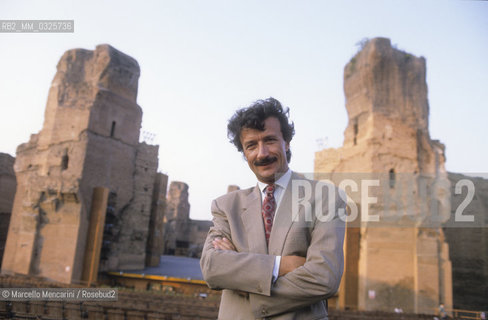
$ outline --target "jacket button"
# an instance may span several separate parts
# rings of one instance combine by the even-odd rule
[[[262,293],[262,289],[260,285],[258,285],[257,290],[259,293]]]
[[[262,314],[264,317],[267,313],[266,309],[263,308],[262,310]]]

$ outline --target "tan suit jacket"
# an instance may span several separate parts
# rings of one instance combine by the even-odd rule
[[[231,192],[213,201],[212,210],[214,226],[210,228],[202,253],[201,268],[205,280],[212,289],[223,289],[218,319],[224,320],[253,319],[327,319],[327,304],[326,299],[335,294],[339,286],[343,270],[343,247],[345,224],[337,215],[337,210],[346,206],[335,188],[335,199],[328,199],[327,190],[323,192],[321,211],[327,215],[329,201],[336,201],[334,218],[326,223],[315,215],[315,201],[311,201],[312,219],[305,212],[305,206],[301,206],[297,219],[292,219],[292,181],[301,177],[293,173],[276,213],[269,242],[269,249],[266,244],[263,220],[261,214],[261,192],[257,187]],[[298,255],[306,258],[306,264],[279,278],[272,285],[272,274],[275,258],[279,255]],[[213,249],[212,240],[217,237],[225,237],[231,240],[237,251],[221,250]],[[306,180],[311,183],[313,191],[317,181]],[[247,297],[238,291],[249,292]]]

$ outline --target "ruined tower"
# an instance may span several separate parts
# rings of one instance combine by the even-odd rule
[[[189,227],[188,223],[189,219],[190,205],[188,201],[188,186],[186,183],[177,181],[172,181],[169,187],[167,199],[167,204],[164,219],[165,226],[164,243],[164,250],[166,254],[185,255],[189,247]]]
[[[345,190],[357,206],[359,217],[349,225],[346,236],[346,253],[345,271],[339,294],[339,307],[391,311],[395,308],[402,308],[405,312],[432,313],[443,302],[449,309],[452,305],[451,266],[441,224],[450,214],[449,183],[445,167],[444,145],[430,138],[428,127],[429,108],[427,99],[426,68],[425,60],[391,47],[390,39],[376,38],[368,41],[344,68],[344,88],[349,122],[344,134],[344,147],[327,149],[317,152],[315,156],[315,174],[318,179],[325,177],[339,183],[348,179],[359,189],[350,188]],[[367,190],[377,199],[371,203],[361,202],[361,194]],[[378,185],[373,185],[368,189],[361,189],[361,182],[378,179]],[[364,219],[366,214],[378,216],[379,222]]]
[[[146,250],[152,250],[147,244],[151,214],[157,215],[158,206],[150,205],[161,196],[153,193],[154,184],[165,184],[164,176],[157,174],[158,147],[139,142],[142,112],[136,101],[140,70],[137,61],[108,45],[98,45],[94,51],[79,49],[69,50],[62,57],[57,66],[57,72],[50,88],[43,127],[39,133],[31,135],[30,141],[18,147],[15,168],[17,187],[2,267],[2,272],[11,272],[41,276],[67,283],[84,281],[87,266],[96,269],[99,262],[101,270],[132,269],[145,267]],[[165,196],[166,185],[158,188]],[[99,231],[88,230],[90,225]]]

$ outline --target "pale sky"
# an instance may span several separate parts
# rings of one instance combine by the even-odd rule
[[[290,165],[294,171],[313,172],[314,153],[320,149],[317,140],[324,139],[327,147],[341,147],[347,122],[343,89],[343,67],[358,49],[357,44],[362,38],[387,37],[400,49],[426,58],[430,111],[430,135],[446,144],[447,170],[454,172],[488,172],[488,128],[488,1],[331,1],[285,0],[115,1],[26,1],[4,0],[0,2],[0,19],[74,19],[75,32],[66,34],[0,33],[0,151],[14,155],[17,146],[28,141],[30,134],[38,132],[42,127],[48,91],[56,70],[56,65],[64,51],[75,48],[94,49],[97,44],[107,43],[136,59],[141,67],[138,102],[144,111],[142,129],[157,134],[152,143],[159,145],[159,171],[169,174],[169,179],[189,183],[191,214],[192,219],[210,219],[210,201],[226,192],[228,184],[237,184],[242,188],[255,185],[256,180],[243,158],[227,140],[226,129],[227,121],[236,109],[247,106],[257,99],[273,96],[291,109],[290,115],[295,124],[296,134],[291,144],[293,155]]]

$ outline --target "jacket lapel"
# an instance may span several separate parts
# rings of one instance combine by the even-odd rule
[[[259,188],[256,186],[251,193],[247,196],[244,209],[242,213],[242,219],[245,229],[244,227],[248,239],[249,251],[257,253],[265,254],[269,253],[266,244],[264,226],[263,219],[261,213],[261,194]]]

